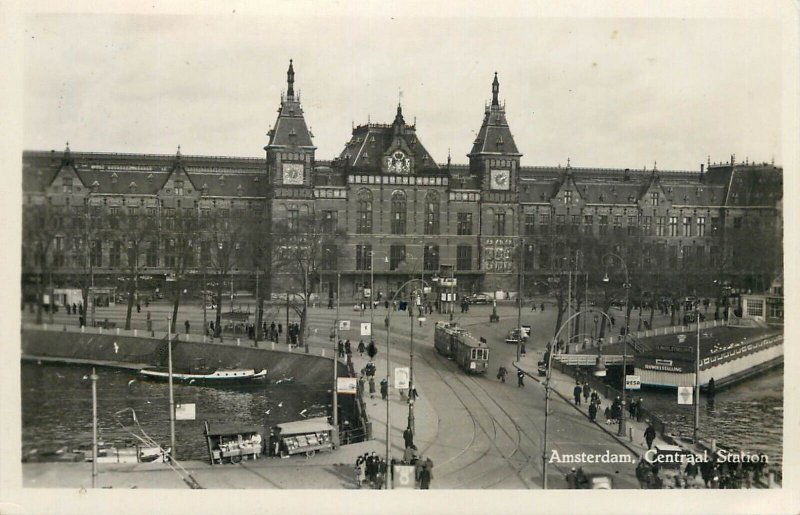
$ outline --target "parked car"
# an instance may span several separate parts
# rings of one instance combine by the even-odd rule
[[[516,344],[519,340],[519,330],[514,329],[509,331],[505,340],[505,343],[510,344]],[[527,341],[528,337],[527,331],[523,330],[522,342]]]
[[[492,302],[492,298],[489,295],[481,293],[477,293],[470,296],[467,300],[470,304],[487,304]]]

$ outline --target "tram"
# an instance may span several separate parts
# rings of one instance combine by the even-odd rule
[[[488,371],[489,349],[485,342],[476,340],[469,332],[455,324],[441,321],[436,324],[434,332],[434,346],[438,353],[455,361],[467,374],[484,374]]]

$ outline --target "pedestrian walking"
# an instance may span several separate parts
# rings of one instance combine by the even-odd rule
[[[351,344],[349,339],[347,339],[346,341],[345,339],[344,350],[346,355],[350,356],[352,353]]]
[[[505,383],[505,381],[507,374],[507,370],[504,366],[500,366],[497,374],[497,378],[502,382]]]
[[[189,334],[190,328],[190,323],[187,318],[184,323],[185,327],[185,333],[188,334]]]
[[[581,384],[576,384],[573,391],[574,398],[574,402],[576,406],[580,406],[581,404],[581,399],[582,389],[580,385]]]
[[[534,302],[533,301],[531,311],[534,312],[536,312],[537,308],[537,304]]]
[[[589,385],[588,381],[586,381],[583,386],[583,390],[582,390],[584,398],[584,402],[588,402],[591,393],[591,389]]]
[[[357,352],[358,350],[360,356],[362,356],[366,349],[363,339],[359,342],[357,349]]]
[[[576,468],[572,467],[565,477],[568,487],[568,489],[577,489],[577,483]]]
[[[355,469],[356,481],[358,488],[361,488],[363,483],[366,478],[366,454],[358,456],[356,460],[355,465]]]
[[[656,433],[654,428],[648,419],[647,423],[648,425],[644,433],[644,437],[647,444],[648,449],[651,449],[654,440],[656,436]]]
[[[590,421],[594,423],[596,418],[597,412],[597,408],[596,404],[593,402],[589,404],[588,412]]]
[[[141,311],[141,306],[139,302],[136,303],[137,313],[140,313]]]
[[[388,380],[387,378],[383,378],[380,383],[380,390],[382,399],[386,399],[388,395]]]
[[[518,383],[518,387],[524,387],[524,373],[522,370],[518,369],[517,373]]]
[[[606,406],[604,413],[604,415],[606,422],[607,425],[611,423],[611,410],[609,406]]]
[[[541,303],[540,307],[540,311],[544,313],[545,307],[544,303]]]
[[[374,375],[369,375],[369,388],[370,398],[374,398],[375,390],[375,384]]]
[[[420,476],[420,489],[429,489],[432,476],[432,471],[428,467],[426,462],[421,471]]]

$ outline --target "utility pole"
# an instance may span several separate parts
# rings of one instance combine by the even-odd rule
[[[523,336],[521,320],[522,304],[522,260],[522,256],[523,244],[521,236],[519,242],[519,260],[517,265],[518,271],[518,291],[517,298],[518,310],[517,331],[518,335],[517,342],[517,349],[516,358],[519,363],[521,355],[521,348]]]
[[[289,329],[289,292],[287,289],[286,294],[286,324],[285,326],[286,342],[288,346],[290,344]]]
[[[337,302],[336,309],[335,334],[333,344],[333,375],[334,373],[332,420],[335,428],[333,446],[338,447],[339,445],[338,405],[338,366],[337,349],[339,338],[339,327],[340,305],[339,297],[340,291],[340,273],[337,273]]]
[[[172,348],[171,320],[171,316],[167,315],[168,327],[168,338],[167,342],[168,346],[168,372],[169,394],[169,409],[170,431],[170,440],[171,444],[170,457],[173,461],[176,454],[175,431],[175,412],[174,407],[173,384]]]
[[[693,442],[696,446],[698,437],[700,410],[700,392],[699,385],[700,357],[700,317],[699,306],[696,310],[697,327],[696,348],[694,396],[695,409],[694,412]]]
[[[96,481],[97,483],[97,457],[98,453],[97,444],[97,394],[96,385],[98,378],[94,366],[90,378],[92,382],[92,400],[93,426],[92,449],[92,488],[97,488]]]

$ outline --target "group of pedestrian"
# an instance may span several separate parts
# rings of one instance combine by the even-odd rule
[[[580,489],[587,488],[589,481],[588,477],[585,474],[581,467],[576,468],[572,467],[565,477],[567,484],[569,489]]]
[[[381,488],[385,480],[387,469],[386,462],[383,458],[378,456],[375,452],[370,453],[366,453],[358,457],[355,463],[356,476],[358,488],[362,488],[366,482],[370,488]]]
[[[362,393],[363,391],[363,385],[366,380],[369,385],[369,390],[370,398],[374,398],[375,390],[375,379],[376,367],[373,361],[369,361],[361,371],[359,381],[362,386]]]
[[[350,362],[352,359],[352,351],[351,344],[349,339],[343,340],[339,339],[337,343],[337,349],[338,357],[342,358],[346,357],[346,362]],[[363,348],[363,341],[360,346]]]

